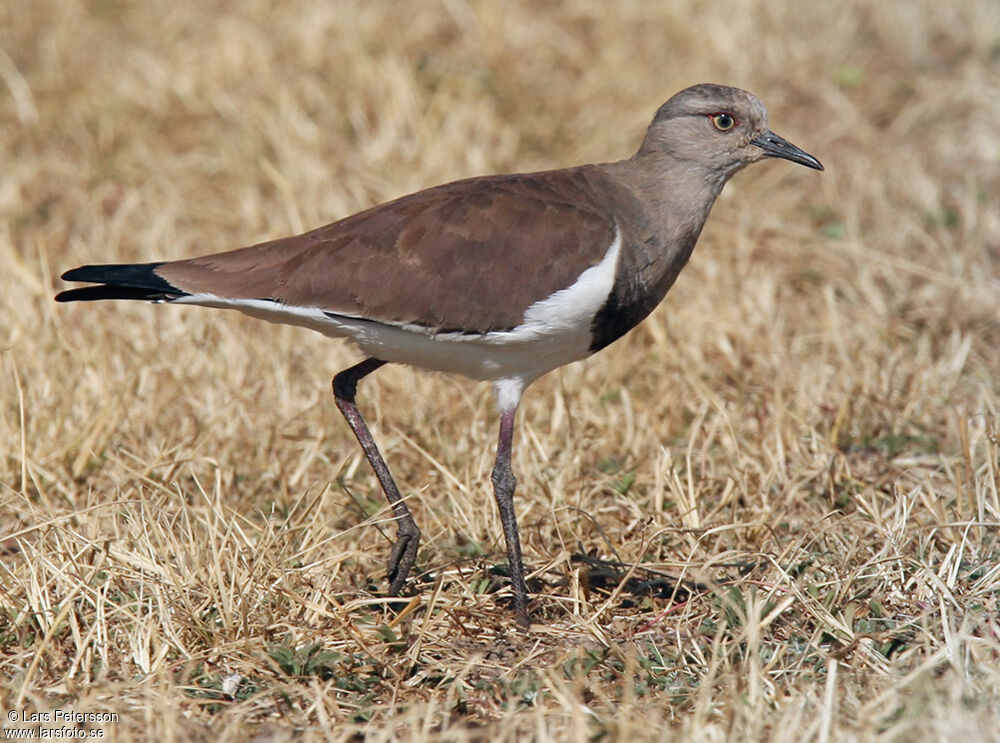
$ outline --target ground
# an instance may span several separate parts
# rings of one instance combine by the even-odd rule
[[[65,724],[118,740],[768,740],[991,740],[1000,736],[1000,473],[1000,134],[1000,6],[993,0],[829,3],[591,2],[146,2],[41,0],[0,4],[0,691],[6,730],[52,731]],[[536,623],[524,634],[510,620],[501,528],[489,488],[498,417],[488,386],[391,366],[363,381],[358,399],[425,535],[415,575],[400,602],[385,602],[384,568],[393,526],[378,487],[330,396],[331,375],[360,358],[346,344],[222,311],[131,303],[55,305],[61,271],[84,263],[142,261],[202,254],[303,231],[398,195],[467,175],[551,168],[629,156],[656,108],[675,91],[699,81],[745,86],[768,105],[772,127],[825,163],[823,174],[780,161],[754,166],[726,186],[687,269],[662,306],[637,330],[591,359],[551,374],[529,389],[519,415],[514,463],[525,556],[534,577]],[[83,722],[54,719],[57,709],[113,715]]]

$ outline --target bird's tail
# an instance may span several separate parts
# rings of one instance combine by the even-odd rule
[[[130,264],[90,265],[68,270],[61,277],[64,281],[87,282],[98,285],[73,289],[61,292],[54,299],[59,302],[90,301],[108,299],[122,299],[159,301],[174,299],[189,294],[172,285],[156,273],[156,269],[164,263]]]

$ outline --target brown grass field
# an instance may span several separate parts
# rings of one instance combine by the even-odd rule
[[[1000,739],[1000,8],[996,0],[881,2],[463,2],[9,0],[0,4],[0,697],[4,730],[57,728],[26,715],[64,710],[117,713],[118,721],[86,723],[90,735],[126,741],[525,740],[975,741]],[[773,128],[824,161],[824,174],[779,161],[755,166],[726,186],[688,268],[656,314],[604,353],[546,376],[529,390],[519,414],[515,456],[517,502],[537,621],[526,634],[512,627],[503,540],[489,481],[497,421],[489,386],[392,366],[362,384],[359,401],[425,535],[415,573],[401,602],[382,601],[391,519],[376,482],[330,396],[331,374],[360,358],[346,343],[220,311],[129,303],[55,305],[61,271],[82,264],[194,256],[298,232],[402,194],[467,175],[552,168],[630,156],[658,104],[682,87],[707,80],[749,88],[768,104]]]

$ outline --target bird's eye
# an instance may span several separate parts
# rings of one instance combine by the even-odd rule
[[[722,112],[721,113],[714,114],[709,117],[717,130],[725,132],[731,130],[736,124],[735,118],[729,113]]]

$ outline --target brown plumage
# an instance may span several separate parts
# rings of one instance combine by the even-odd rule
[[[231,298],[272,299],[287,305],[317,307],[333,313],[395,324],[413,324],[429,328],[479,333],[516,328],[530,304],[574,283],[582,267],[598,262],[614,237],[613,215],[600,197],[608,179],[598,167],[588,166],[567,171],[475,178],[451,183],[397,199],[304,234],[225,253],[164,264],[155,271],[176,288],[188,293],[206,292]],[[479,303],[477,296],[503,296],[503,303]],[[524,279],[515,283],[504,281],[510,271]]]
[[[506,538],[516,618],[527,625],[527,593],[512,498],[516,481],[510,467],[514,414],[524,389],[545,372],[604,348],[636,325],[663,299],[689,258],[718,192],[735,172],[765,157],[781,157],[822,171],[819,161],[769,131],[764,104],[744,90],[701,84],[678,93],[659,108],[638,151],[628,160],[539,173],[479,177],[439,186],[376,207],[301,235],[215,255],[163,263],[85,266],[62,274],[64,279],[99,284],[60,293],[56,300],[140,299],[233,308],[264,319],[300,325],[355,342],[370,358],[335,376],[334,397],[360,443],[397,517],[398,535],[389,559],[390,595],[399,593],[416,558],[420,534],[354,402],[358,381],[390,360],[494,382],[501,414],[500,439],[492,478]]]

